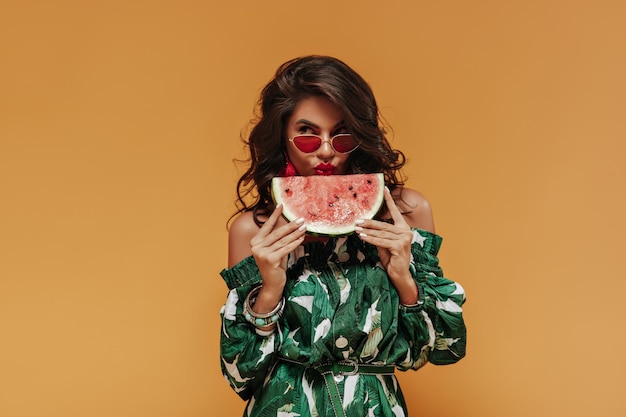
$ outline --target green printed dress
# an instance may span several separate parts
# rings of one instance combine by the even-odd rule
[[[461,310],[466,297],[460,285],[444,277],[438,263],[437,255],[441,242],[440,236],[414,228],[410,269],[419,289],[419,302],[413,306],[401,306],[397,293],[380,264],[376,248],[362,241],[356,235],[306,243],[295,250],[288,258],[287,283],[284,292],[286,305],[276,331],[268,336],[259,335],[243,315],[243,302],[250,291],[261,283],[261,276],[253,258],[249,257],[221,273],[230,291],[221,312],[221,363],[224,376],[236,393],[248,402],[243,417],[336,417],[327,382],[314,368],[320,364],[342,362],[368,365],[391,365],[402,371],[419,368],[427,363],[448,364],[458,361],[465,355],[466,332]],[[355,372],[333,376],[345,414],[350,417],[393,416],[407,416],[406,404],[394,374],[371,374]]]

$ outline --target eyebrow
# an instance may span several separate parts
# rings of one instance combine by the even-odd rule
[[[316,124],[308,120],[304,119],[300,119],[295,122],[296,126],[298,124],[304,124],[319,129],[320,127]],[[336,129],[340,127],[345,127],[345,122],[346,121],[342,120],[336,124],[332,129]]]

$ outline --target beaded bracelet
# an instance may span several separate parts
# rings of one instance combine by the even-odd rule
[[[272,311],[265,313],[257,313],[252,310],[251,306],[255,303],[257,295],[262,286],[258,286],[249,293],[244,302],[244,316],[246,320],[258,328],[263,328],[276,323],[282,315],[285,303],[284,296],[280,301],[276,307]]]

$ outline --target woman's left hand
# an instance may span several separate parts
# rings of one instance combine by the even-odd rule
[[[411,245],[413,238],[413,232],[396,205],[389,190],[385,188],[384,195],[387,208],[394,224],[390,224],[382,221],[372,220],[358,220],[356,230],[362,240],[376,246],[381,263],[386,270],[389,278],[398,291],[402,304],[412,304],[417,301],[417,288],[409,271],[409,266],[411,255]]]

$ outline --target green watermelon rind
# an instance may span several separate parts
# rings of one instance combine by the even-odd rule
[[[315,236],[328,236],[332,237],[349,235],[355,232],[355,223],[340,226],[338,225],[326,225],[323,227],[312,225],[307,225],[306,233]],[[375,201],[370,210],[358,217],[364,219],[372,219],[377,215],[383,205],[384,199],[384,175],[381,173],[375,173],[373,174],[352,174],[354,175],[369,176],[374,178],[379,185],[379,190]],[[274,177],[271,186],[272,197],[276,205],[283,204],[283,210],[282,215],[288,221],[292,221],[297,219],[298,215],[291,211],[289,206],[280,198],[282,188],[281,184],[286,177]],[[338,175],[332,177],[348,177],[349,175]]]

